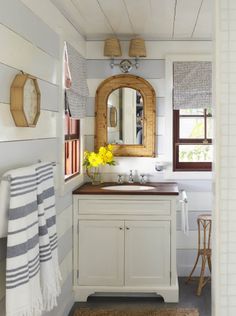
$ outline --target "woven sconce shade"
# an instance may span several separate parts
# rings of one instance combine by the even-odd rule
[[[131,39],[129,49],[129,56],[132,57],[146,57],[146,52],[145,41],[141,38],[134,38],[136,39]]]
[[[118,57],[122,55],[121,52],[121,48],[120,43],[118,39],[113,37],[114,38],[109,38],[105,40],[104,49],[104,56],[113,57]]]

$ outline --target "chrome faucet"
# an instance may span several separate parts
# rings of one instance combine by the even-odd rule
[[[134,183],[134,178],[133,177],[132,170],[130,170],[130,175],[129,176],[128,183]]]

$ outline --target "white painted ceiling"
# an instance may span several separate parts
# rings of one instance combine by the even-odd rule
[[[73,26],[88,40],[100,40],[112,35],[118,36],[121,39],[129,39],[135,36],[141,36],[148,40],[209,40],[212,36],[212,22],[213,0],[51,0],[53,3]]]

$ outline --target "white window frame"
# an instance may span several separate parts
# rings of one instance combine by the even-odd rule
[[[165,79],[166,83],[165,106],[165,117],[167,118],[165,126],[165,139],[166,149],[164,157],[164,160],[166,164],[165,168],[164,177],[166,179],[174,180],[178,179],[179,180],[183,179],[190,180],[196,179],[203,180],[212,180],[212,172],[200,171],[191,172],[187,171],[173,171],[173,106],[172,102],[173,78],[173,63],[179,61],[212,61],[211,55],[199,54],[184,55],[180,54],[181,55],[166,55],[165,62]]]

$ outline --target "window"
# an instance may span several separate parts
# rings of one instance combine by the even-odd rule
[[[173,167],[174,171],[211,171],[212,165],[212,127],[213,129],[212,120],[212,116],[211,109],[201,109],[187,109],[173,110],[173,160],[174,162]]]
[[[69,66],[69,57],[67,49],[67,45],[65,43],[64,56],[64,84],[65,92],[64,96],[65,108],[65,120],[64,124],[65,130],[65,140],[64,147],[65,145],[64,151],[65,155],[64,160],[65,165],[64,167],[65,181],[79,174],[80,172],[80,123],[79,119],[71,117],[71,112],[70,103],[68,98],[68,94],[73,84],[70,67]],[[78,86],[76,81],[75,86]],[[75,98],[78,98],[77,94]]]
[[[78,119],[74,119],[69,116],[69,113],[66,113],[65,116],[65,170],[65,179],[67,180],[72,177],[80,173],[80,122]]]

